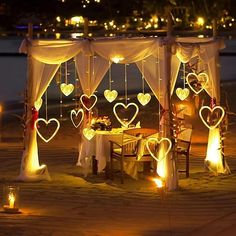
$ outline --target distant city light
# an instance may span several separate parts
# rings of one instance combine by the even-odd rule
[[[70,21],[71,24],[74,25],[78,26],[79,24],[84,23],[84,18],[81,16],[75,16],[71,18]]]
[[[61,20],[60,16],[57,16],[56,18],[57,22],[61,22]]]
[[[199,26],[203,26],[205,22],[204,18],[202,17],[198,17],[197,20],[197,25]]]

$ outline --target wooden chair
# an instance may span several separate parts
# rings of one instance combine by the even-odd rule
[[[157,134],[158,130],[154,129],[142,128],[136,128],[132,129],[124,130],[121,142],[119,143],[112,141],[110,141],[110,176],[113,180],[113,160],[115,159],[119,161],[120,162],[121,180],[122,185],[124,182],[124,162],[132,161],[143,162],[149,162],[150,164],[153,159],[146,149],[145,146],[145,139],[150,136],[156,134]]]
[[[180,161],[179,155],[180,156],[184,156],[185,158],[185,169],[179,170],[178,171],[178,172],[182,172],[186,173],[186,176],[188,179],[189,175],[189,155],[191,143],[192,132],[192,128],[182,128],[182,129],[178,135],[177,140],[177,148],[176,153],[177,151],[177,159],[179,163]]]

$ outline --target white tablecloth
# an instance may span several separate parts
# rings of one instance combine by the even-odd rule
[[[114,129],[111,131],[96,131],[96,135],[90,140],[88,140],[84,137],[82,138],[82,142],[80,145],[79,151],[79,155],[77,165],[84,167],[86,167],[86,158],[91,158],[89,157],[95,156],[96,159],[98,164],[98,172],[99,172],[103,171],[106,166],[107,161],[111,160],[110,159],[110,140],[118,142],[121,142],[122,138],[122,129]]]

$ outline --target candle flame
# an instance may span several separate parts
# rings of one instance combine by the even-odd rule
[[[13,193],[10,193],[8,196],[9,204],[9,208],[14,208],[15,202],[15,197]]]

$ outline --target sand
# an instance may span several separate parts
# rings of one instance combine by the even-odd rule
[[[2,203],[2,196],[1,189],[8,184],[17,184],[20,188],[20,206],[21,214],[12,214],[0,213],[0,236],[10,235],[25,236],[42,235],[49,236],[92,235],[101,236],[138,235],[142,236],[183,235],[236,235],[236,138],[234,134],[236,130],[235,125],[231,126],[225,142],[225,149],[227,161],[233,174],[215,176],[204,169],[204,155],[206,150],[207,136],[207,130],[195,115],[193,116],[194,128],[191,150],[190,167],[190,178],[186,179],[184,175],[180,175],[179,186],[178,190],[170,192],[166,191],[162,193],[156,188],[153,182],[141,175],[139,181],[126,176],[124,185],[120,184],[118,176],[112,181],[106,178],[104,172],[97,175],[90,174],[85,179],[80,168],[76,166],[78,154],[78,131],[68,121],[64,122],[58,134],[52,142],[46,144],[39,140],[39,149],[40,163],[47,164],[49,172],[52,178],[51,182],[28,183],[16,182],[15,179],[19,173],[22,150],[21,130],[18,118],[6,115],[3,121],[3,138],[0,144],[0,203]],[[236,112],[233,96],[235,86],[225,84],[223,88],[230,98],[231,111]],[[146,125],[155,125],[152,121],[157,116],[155,105],[143,111],[144,115],[150,111],[150,116],[146,117]],[[231,123],[236,119],[232,115]]]

